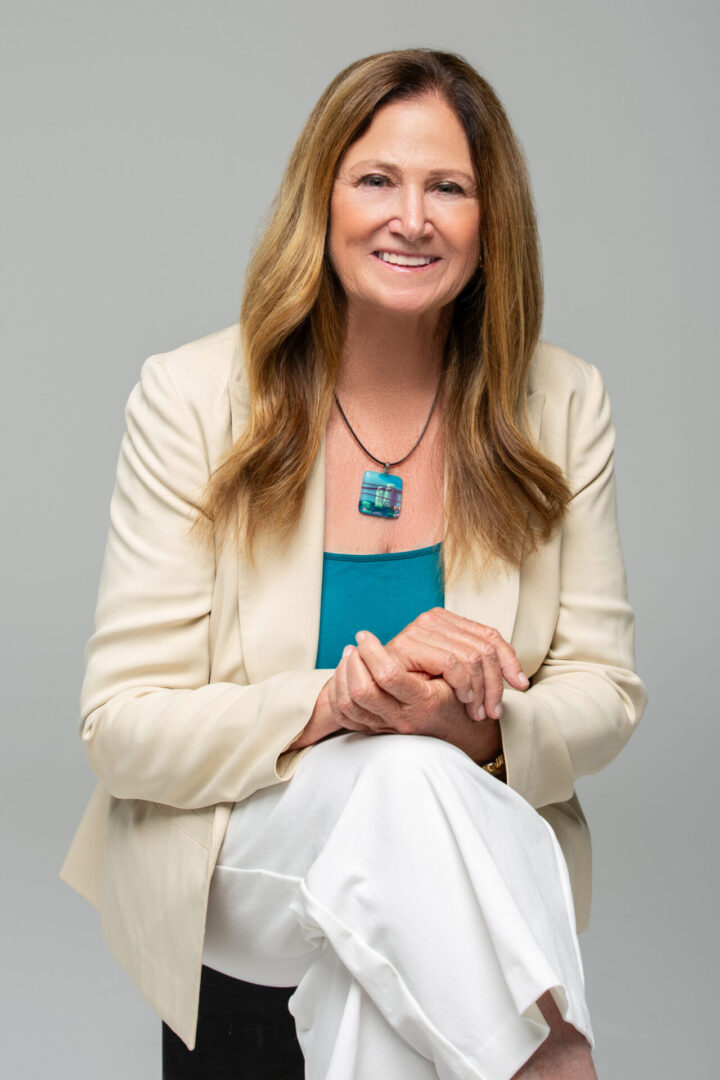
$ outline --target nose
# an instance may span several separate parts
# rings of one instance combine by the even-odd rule
[[[431,222],[426,215],[425,193],[422,186],[408,184],[401,187],[398,191],[397,198],[396,214],[388,224],[390,231],[395,234],[403,237],[410,242],[432,235],[433,227]]]

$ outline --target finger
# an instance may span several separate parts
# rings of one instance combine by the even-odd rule
[[[481,632],[486,642],[493,646],[497,654],[502,674],[506,681],[514,688],[524,690],[529,687],[529,679],[523,670],[514,648],[510,643],[505,640],[498,630],[492,627],[483,627]]]
[[[472,635],[447,622],[442,630],[436,628],[429,628],[419,623],[410,629],[399,644],[406,653],[419,657],[423,648],[432,648],[455,655],[462,667],[465,679],[472,693],[466,696],[466,710],[472,720],[484,720],[486,716],[484,701],[485,696],[484,643],[478,635]]]
[[[395,731],[399,706],[397,701],[377,685],[372,675],[360,657],[357,647],[350,647],[345,663],[341,687],[342,695],[342,709],[347,716],[376,732],[389,729]]]
[[[419,617],[408,629],[402,641],[419,637],[438,646],[443,644],[457,652],[461,659],[475,658],[475,671],[478,671],[477,660],[487,655],[494,671],[496,655],[500,666],[501,678],[504,674],[514,688],[524,690],[528,688],[530,682],[522,671],[514,649],[496,629],[472,621],[445,611],[433,609]],[[481,689],[475,683],[472,690],[479,698]],[[495,678],[493,673],[491,697],[494,701]]]
[[[492,644],[485,642],[480,646],[478,651],[483,667],[484,691],[484,705],[486,716],[493,719],[499,719],[502,714],[502,706],[501,702],[503,690],[503,680],[501,668],[497,651]]]
[[[470,634],[479,633],[483,639],[494,646],[499,657],[502,674],[509,684],[517,689],[526,690],[529,686],[529,679],[523,670],[514,648],[510,643],[506,641],[497,629],[456,614],[445,609],[438,609],[445,613],[452,624]]]
[[[355,701],[349,684],[350,662],[352,655],[357,650],[352,646],[347,646],[343,653],[343,657],[335,672],[337,705],[341,723],[352,730],[358,730],[365,727],[369,723],[376,722],[377,718],[367,715],[365,710]]]
[[[458,653],[469,664],[472,675],[472,683],[477,705],[476,719],[488,718],[497,719],[502,713],[501,701],[503,689],[502,673],[497,653],[493,645],[481,639],[472,639],[468,636],[458,648]],[[467,652],[463,655],[462,648],[467,648]],[[472,707],[469,711],[472,717]]]
[[[399,700],[377,682],[373,673],[361,655],[359,648],[355,648],[348,661],[348,677],[350,692],[357,705],[373,715],[375,725],[378,729],[383,727],[398,731],[398,724],[402,719],[402,705]]]
[[[436,641],[419,638],[409,638],[402,654],[398,655],[390,646],[386,646],[387,651],[396,657],[407,670],[424,673],[433,676],[441,676],[453,689],[459,701],[466,704],[474,700],[470,668],[445,643],[438,635]]]
[[[375,635],[368,631],[361,631],[355,636],[358,643],[358,653],[378,687],[397,702],[408,705],[417,703],[424,695],[424,683],[406,670],[402,664],[386,649]]]
[[[517,689],[528,689],[529,680],[523,670],[513,646],[503,638],[497,629],[459,615],[446,609],[436,608],[424,613],[410,626],[416,625],[426,630],[433,630],[446,633],[451,626],[465,635],[477,640],[478,637],[494,646],[500,659],[501,669],[506,680]]]
[[[502,710],[501,701],[503,686],[503,675],[507,676],[509,684],[520,690],[528,689],[529,681],[522,671],[514,649],[496,629],[440,608],[434,608],[423,613],[390,642],[390,649],[396,647],[404,662],[409,662],[416,669],[421,665],[417,643],[421,642],[455,652],[469,668],[472,693],[477,703],[474,707],[467,703],[467,713],[474,719],[484,719],[486,714],[498,719]]]
[[[355,646],[350,648],[347,660],[347,677],[348,691],[357,715],[362,711],[373,716],[373,723],[378,724],[381,720],[373,708],[377,708],[376,698],[378,689],[369,671],[359,655],[358,648]]]
[[[471,703],[466,710],[473,719],[482,720],[486,718],[498,719],[502,713],[501,701],[503,689],[502,673],[497,652],[493,644],[478,632],[471,633],[456,626],[447,630],[444,635],[429,635],[431,639],[450,642],[456,653],[470,671],[471,683],[475,699],[474,707]]]
[[[347,645],[343,653],[343,657],[340,664],[327,684],[327,700],[333,719],[339,727],[368,734],[377,734],[386,729],[377,727],[377,718],[369,714],[363,717],[361,709],[356,711],[355,716],[362,719],[351,719],[341,711],[338,698],[338,688],[343,677],[347,678],[347,667],[345,660],[353,651],[353,646]],[[374,726],[368,726],[371,721]],[[338,675],[341,664],[342,669]]]

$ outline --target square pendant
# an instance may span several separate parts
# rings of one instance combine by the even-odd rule
[[[400,512],[402,495],[402,479],[398,476],[387,473],[368,470],[363,475],[359,505],[359,512],[366,514],[383,517],[397,518]]]

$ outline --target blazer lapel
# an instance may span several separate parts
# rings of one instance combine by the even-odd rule
[[[315,666],[319,633],[323,562],[325,479],[325,444],[324,439],[309,474],[301,516],[297,527],[285,545],[272,541],[258,544],[254,566],[245,559],[241,560],[238,578],[239,588],[238,601],[245,668],[250,682],[255,683],[285,670],[312,670]]]
[[[286,544],[264,540],[257,545],[254,566],[245,558],[238,560],[238,603],[244,666],[250,683],[255,683],[287,670],[310,670],[315,667],[319,630],[323,559],[325,489],[325,442],[324,437],[308,478],[301,516],[297,527]],[[239,437],[249,418],[249,391],[238,339],[236,343],[230,389],[233,442]]]
[[[448,610],[498,630],[505,640],[512,641],[519,599],[520,572],[518,567],[504,564],[500,569],[490,571],[479,579],[470,568],[461,572],[446,588],[445,605]],[[535,441],[539,441],[545,395],[541,391],[528,395],[527,410],[530,429]]]

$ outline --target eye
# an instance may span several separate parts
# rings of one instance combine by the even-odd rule
[[[454,182],[447,181],[445,182],[440,182],[436,185],[436,189],[442,194],[464,194],[464,189]]]
[[[360,178],[359,185],[369,188],[376,188],[378,189],[387,186],[390,182],[389,178],[381,174],[369,174]]]

